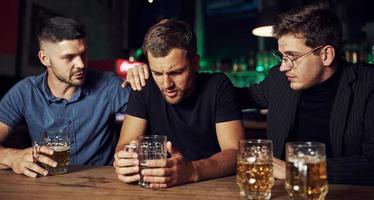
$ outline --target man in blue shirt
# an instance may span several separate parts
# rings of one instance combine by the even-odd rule
[[[3,98],[0,103],[0,142],[4,140],[18,123],[25,121],[28,127],[30,136],[33,141],[43,136],[46,130],[52,130],[63,129],[67,131],[71,140],[70,150],[71,156],[71,164],[94,165],[110,165],[113,160],[113,154],[118,137],[114,132],[115,112],[125,113],[130,90],[121,88],[122,80],[111,73],[87,69],[87,48],[85,40],[85,33],[82,26],[74,20],[63,17],[56,17],[47,20],[45,25],[38,36],[40,48],[38,56],[42,64],[47,67],[47,71],[37,76],[27,77],[15,85]],[[33,163],[31,148],[21,150],[7,148],[0,146],[0,169],[6,169],[10,168],[16,173],[35,178],[38,174],[47,175],[48,171]],[[58,163],[40,154],[38,161],[54,167]],[[53,154],[53,150],[46,148],[42,148],[42,152],[46,154]]]

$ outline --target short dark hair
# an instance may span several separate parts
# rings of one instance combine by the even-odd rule
[[[149,51],[154,57],[163,57],[168,55],[173,48],[177,48],[182,49],[187,51],[187,56],[190,57],[196,55],[196,37],[191,27],[186,23],[176,19],[173,18],[169,19],[165,19],[156,24],[150,28],[145,36],[142,48],[146,58]]]
[[[43,22],[42,23],[40,30],[38,33],[39,46],[42,42],[59,42],[65,40],[70,40],[83,38],[85,37],[85,33],[84,28],[81,24],[74,20],[70,18],[64,17],[53,17],[48,19],[47,19]]]
[[[294,34],[299,34],[305,37],[306,40],[305,45],[310,47],[315,48],[322,45],[330,45],[334,47],[335,51],[340,51],[342,36],[342,26],[340,21],[336,15],[330,10],[326,4],[319,3],[319,4],[310,5],[292,10],[285,13],[281,14],[277,17],[276,21],[273,27],[273,34],[277,39],[284,35],[289,33]]]

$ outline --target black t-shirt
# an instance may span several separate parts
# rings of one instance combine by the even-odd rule
[[[176,149],[180,151],[187,160],[197,160],[209,157],[220,151],[216,133],[215,124],[217,123],[235,120],[241,120],[242,116],[240,111],[238,102],[234,93],[232,84],[224,74],[220,73],[210,74],[201,73],[196,73],[196,77],[195,88],[191,95],[177,104],[170,104],[165,101],[161,92],[152,78],[148,80],[146,85],[142,91],[131,91],[128,106],[126,113],[129,115],[141,118],[146,119],[148,123],[147,134],[153,134],[166,135]]]

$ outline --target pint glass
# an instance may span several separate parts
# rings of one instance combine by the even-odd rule
[[[237,159],[237,184],[240,189],[240,197],[247,199],[266,200],[270,199],[272,186],[274,185],[273,169],[272,160],[273,155],[272,146],[272,140],[240,140],[239,143],[239,147]]]
[[[326,169],[326,165],[325,146],[323,143],[311,142],[292,142],[286,144],[286,181],[285,187],[290,199],[298,199],[319,200],[323,200],[327,194],[328,188],[327,176]]]
[[[56,167],[52,167],[48,165],[44,164],[41,164],[44,169],[48,170],[48,174],[52,175],[61,174],[67,173],[70,161],[70,140],[67,132],[63,130],[54,130],[52,131],[46,131],[45,138],[45,145],[49,148],[54,150],[54,151],[53,155],[44,155],[46,156],[57,162],[57,166]]]
[[[148,168],[146,164],[147,160],[167,159],[167,150],[166,145],[167,141],[167,137],[162,135],[151,135],[147,136],[139,136],[137,140],[136,151],[138,153],[139,165],[139,170],[140,176],[139,185],[145,188],[149,188],[150,187],[150,183],[144,181],[142,173],[141,174],[142,170]]]

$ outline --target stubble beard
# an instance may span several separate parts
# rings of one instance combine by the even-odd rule
[[[181,102],[184,97],[184,92],[181,91],[177,89],[176,90],[177,95],[173,98],[171,98],[167,97],[164,93],[165,93],[163,89],[162,93],[163,98],[167,103],[172,104],[177,104]]]
[[[56,73],[53,69],[52,67],[52,71],[55,77],[60,81],[69,85],[74,86],[80,86],[84,83],[85,79],[85,77],[80,81],[78,83],[74,82],[73,81],[68,79],[61,75]]]

